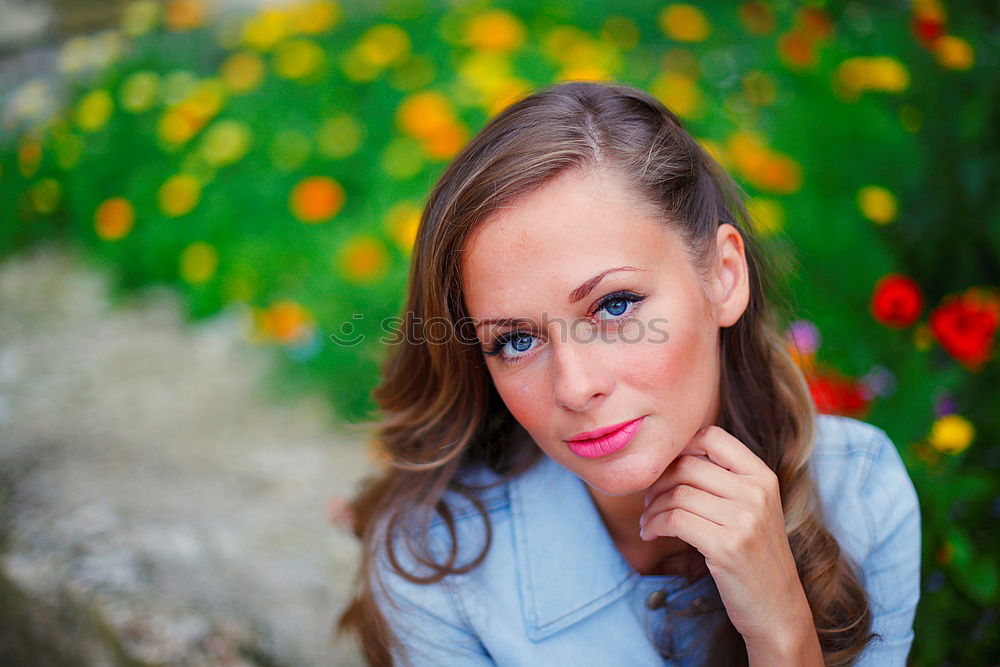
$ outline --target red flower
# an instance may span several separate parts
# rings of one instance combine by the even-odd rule
[[[869,408],[869,399],[864,392],[860,383],[832,372],[825,372],[807,377],[807,383],[818,412],[826,414],[833,414],[856,417],[863,417]]]
[[[936,40],[945,34],[945,23],[933,16],[914,16],[911,20],[910,25],[911,31],[919,43],[927,49],[932,49]]]
[[[972,370],[977,370],[980,365],[990,358],[993,348],[1000,315],[1000,294],[995,289],[991,294],[982,289],[972,288],[962,294],[948,296],[931,312],[929,323],[934,337],[951,356]]]
[[[870,304],[870,312],[877,321],[887,327],[900,329],[912,325],[919,317],[923,309],[923,296],[918,284],[912,279],[901,274],[887,274],[877,281]]]

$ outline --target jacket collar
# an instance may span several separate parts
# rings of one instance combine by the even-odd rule
[[[629,590],[634,572],[614,545],[582,479],[556,462],[544,453],[538,462],[510,482],[510,503],[522,612],[527,624],[527,634],[533,640],[539,640],[593,613],[619,598]]]

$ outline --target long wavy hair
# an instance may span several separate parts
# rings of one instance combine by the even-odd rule
[[[372,666],[392,665],[392,651],[399,646],[373,594],[373,563],[379,548],[386,548],[393,570],[410,581],[429,585],[472,570],[483,562],[493,537],[488,514],[474,487],[463,483],[459,475],[469,464],[487,465],[504,483],[533,465],[542,453],[532,441],[510,437],[518,425],[494,388],[464,305],[460,266],[462,250],[471,233],[495,212],[571,170],[599,168],[616,170],[635,193],[662,213],[663,223],[677,232],[693,265],[704,277],[713,265],[717,227],[727,222],[742,234],[749,273],[749,303],[738,322],[720,331],[720,407],[718,424],[744,443],[775,472],[779,480],[787,534],[827,665],[851,665],[872,638],[869,599],[859,579],[859,568],[829,532],[808,467],[813,445],[816,413],[803,374],[789,354],[779,328],[777,303],[788,309],[788,295],[775,292],[774,276],[790,267],[791,249],[769,238],[766,247],[756,238],[744,191],[686,130],[679,118],[652,95],[622,84],[571,81],[549,86],[514,103],[495,116],[449,164],[431,192],[418,227],[403,318],[405,332],[419,331],[421,322],[444,321],[461,333],[442,344],[426,344],[420,336],[406,336],[388,350],[381,382],[372,393],[380,412],[374,439],[383,469],[364,480],[350,504],[354,532],[363,546],[351,600],[336,624],[337,633],[354,632]],[[443,496],[450,490],[472,501],[485,523],[486,545],[469,563],[459,564],[454,516]],[[709,665],[748,664],[744,641],[726,616],[707,639]],[[404,540],[416,561],[432,568],[432,575],[419,577],[403,570],[395,556],[392,526],[415,517],[418,531]],[[432,557],[428,544],[430,522],[440,515],[451,537],[450,555],[443,564]],[[390,525],[384,545],[373,528],[384,520]]]

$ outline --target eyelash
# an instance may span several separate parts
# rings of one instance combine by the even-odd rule
[[[507,365],[517,364],[525,355],[505,359],[500,353],[507,343],[515,338],[527,334],[522,331],[512,331],[498,337],[484,354],[499,357],[500,362]],[[624,300],[630,304],[636,304],[644,301],[647,295],[624,290],[609,294],[600,301],[594,309],[591,316],[606,307],[611,303]],[[623,319],[632,312],[631,308],[615,318]]]

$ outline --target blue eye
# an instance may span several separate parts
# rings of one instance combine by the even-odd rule
[[[498,337],[497,339],[485,353],[490,356],[497,356],[505,348],[510,345],[512,349],[519,353],[524,353],[530,349],[530,340],[535,337],[525,332],[512,332]],[[516,363],[516,359],[524,355],[518,354],[507,355],[501,356],[501,360],[505,363]]]
[[[525,331],[512,331],[498,337],[484,353],[489,356],[499,356],[502,363],[509,365],[517,364],[522,358],[526,357],[531,348],[531,341],[537,337]],[[647,296],[628,291],[621,291],[610,294],[600,301],[594,310],[593,315],[605,309],[612,316],[608,318],[597,318],[603,322],[621,319],[624,314],[630,311],[631,304],[643,301]],[[509,346],[509,352],[505,354],[499,354]]]

